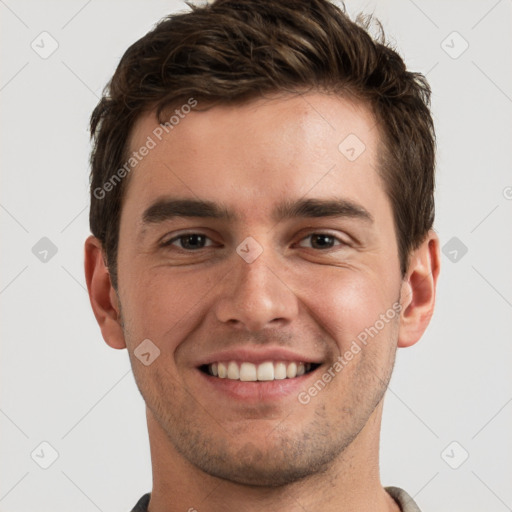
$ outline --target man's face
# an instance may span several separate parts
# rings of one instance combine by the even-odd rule
[[[123,205],[120,229],[118,260],[119,293],[125,337],[137,383],[149,409],[149,418],[164,432],[171,446],[193,465],[210,474],[237,482],[264,485],[280,485],[322,470],[352,442],[371,417],[382,398],[392,371],[399,327],[398,315],[389,315],[400,298],[402,284],[392,209],[377,171],[379,132],[369,111],[346,100],[318,93],[257,100],[237,106],[220,106],[187,115],[159,142],[152,133],[159,124],[152,114],[138,120],[130,147],[137,151],[151,136],[158,143],[132,172]],[[160,355],[146,367],[133,352],[147,338],[160,349]],[[282,376],[288,371],[291,378],[256,381],[237,380],[237,367],[245,378]],[[314,393],[307,391],[330,369],[332,378]],[[312,371],[293,377],[295,365],[306,362]],[[353,342],[370,327],[372,335],[355,350]],[[230,365],[229,377],[212,376]],[[353,359],[343,357],[352,347]],[[343,369],[335,365],[341,355]],[[388,312],[387,322],[377,322]]]

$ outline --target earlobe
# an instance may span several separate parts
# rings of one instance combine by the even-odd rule
[[[403,282],[401,297],[402,310],[400,320],[400,330],[398,340],[398,347],[407,347],[417,343],[425,331],[433,314],[435,302],[437,281],[440,269],[440,259],[439,238],[434,231],[430,230],[424,242],[415,250],[411,256],[408,270]]]
[[[112,286],[108,269],[105,264],[101,242],[95,236],[89,236],[85,243],[85,273],[87,286],[90,300],[93,311],[102,333],[102,335],[106,343],[113,348],[119,349],[126,348],[126,345],[120,319],[120,312],[116,290]]]

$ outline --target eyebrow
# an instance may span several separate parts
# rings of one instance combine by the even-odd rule
[[[160,199],[144,211],[142,218],[145,224],[157,223],[177,217],[189,217],[208,218],[232,220],[235,216],[225,208],[213,202],[209,201],[190,199]]]
[[[279,205],[273,212],[273,220],[278,221],[293,218],[345,217],[359,219],[369,223],[373,223],[373,217],[365,208],[349,200],[341,198],[333,199],[303,199],[295,201],[288,201]],[[211,201],[192,199],[163,198],[158,200],[144,211],[142,218],[144,224],[153,224],[179,217],[188,217],[207,218],[227,220],[233,220],[238,217],[227,208]]]
[[[297,217],[309,218],[330,217],[346,217],[359,219],[369,223],[374,223],[373,216],[363,207],[351,201],[344,198],[337,198],[335,199],[306,199],[284,203],[277,208],[274,215],[275,221]]]

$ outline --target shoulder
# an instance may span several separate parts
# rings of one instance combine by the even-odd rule
[[[147,493],[141,497],[131,512],[147,512],[147,508],[150,500],[151,493]]]
[[[407,492],[400,488],[390,486],[392,487],[385,487],[385,489],[392,498],[397,502],[400,507],[402,512],[421,512],[418,506],[413,499]]]

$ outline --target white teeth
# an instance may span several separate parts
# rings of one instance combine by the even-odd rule
[[[266,362],[259,365],[258,366],[257,371],[257,375],[258,381],[267,381],[274,380],[274,366],[272,362]]]
[[[237,380],[240,378],[240,375],[237,363],[232,361],[228,365],[227,373],[227,377],[228,379]]]
[[[286,364],[282,362],[279,362],[274,365],[274,379],[279,380],[285,379],[287,375],[287,368]]]
[[[222,363],[219,362],[218,365],[218,377],[221,378],[226,378],[227,376],[227,370],[226,366]]]
[[[243,381],[256,381],[257,379],[257,370],[256,365],[255,365],[251,363],[245,362],[241,364],[240,369],[240,380]]]
[[[292,378],[296,377],[297,373],[297,364],[293,362],[291,363],[289,363],[287,369],[287,378]]]
[[[311,363],[292,362],[288,363],[280,361],[277,362],[267,361],[258,365],[248,362],[244,362],[239,365],[236,361],[230,361],[228,362],[219,362],[208,365],[208,371],[210,375],[233,380],[238,380],[247,382],[260,381],[267,381],[289,379],[302,376],[313,368]]]

